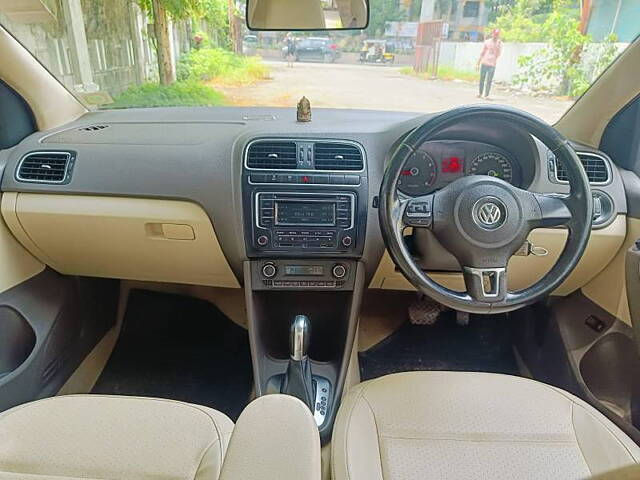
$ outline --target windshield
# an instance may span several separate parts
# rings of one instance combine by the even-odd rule
[[[226,0],[35,0],[20,8],[21,0],[0,1],[0,23],[11,33],[78,98],[91,109],[173,106],[293,106],[305,95],[314,107],[349,108],[425,112],[434,112],[470,103],[487,102],[511,105],[533,113],[550,122],[555,122],[600,74],[634,40],[640,29],[640,2],[633,0],[370,0],[370,23],[366,30],[313,32],[249,32],[244,22],[244,1]],[[324,8],[337,8],[331,0],[322,0]]]

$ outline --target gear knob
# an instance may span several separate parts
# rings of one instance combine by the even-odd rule
[[[305,315],[296,315],[292,323],[290,331],[290,341],[289,345],[290,349],[290,356],[292,360],[299,361],[306,359],[310,340],[310,323],[309,318]]]

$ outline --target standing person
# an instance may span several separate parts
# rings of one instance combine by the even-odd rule
[[[500,29],[494,29],[491,33],[491,37],[484,42],[482,51],[478,60],[476,68],[480,70],[479,91],[478,98],[482,97],[484,92],[485,98],[489,99],[490,92],[498,58],[500,57],[502,49],[502,42],[500,39]]]
[[[293,67],[293,62],[295,57],[295,53],[296,47],[295,40],[290,32],[286,35],[285,43],[286,47],[286,51],[287,67]]]

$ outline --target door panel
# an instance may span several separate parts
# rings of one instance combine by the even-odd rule
[[[12,235],[0,216],[0,411],[25,402],[55,394],[94,346],[115,323],[119,281],[65,276],[48,269],[25,250]]]

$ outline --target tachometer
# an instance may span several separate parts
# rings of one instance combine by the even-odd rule
[[[398,189],[402,192],[408,195],[423,195],[429,193],[435,183],[437,175],[436,165],[434,160],[430,155],[423,151],[418,150],[407,161],[402,171],[398,184]]]
[[[512,184],[513,178],[513,168],[510,162],[506,156],[500,153],[492,152],[488,152],[477,156],[471,163],[469,167],[468,173],[472,175],[487,175],[502,179]]]

